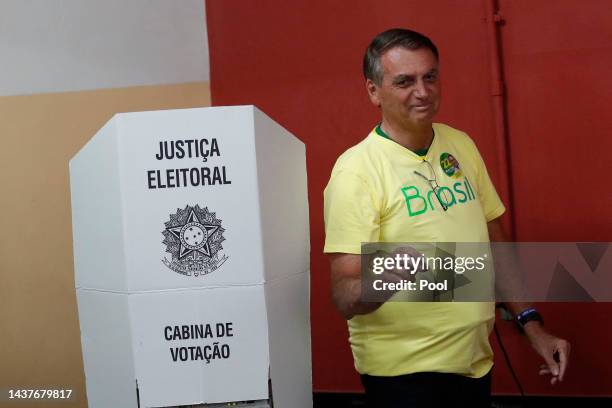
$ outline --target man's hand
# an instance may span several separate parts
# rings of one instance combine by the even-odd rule
[[[552,375],[551,384],[554,384],[563,380],[569,360],[569,356],[571,347],[569,342],[563,339],[558,338],[545,331],[540,323],[536,321],[525,323],[524,330],[532,346],[536,351],[544,360],[546,364],[540,366],[539,375]],[[499,218],[488,222],[488,229],[491,242],[506,242],[508,240],[504,232]],[[520,302],[506,302],[506,304],[515,315],[532,306],[528,303]],[[510,299],[517,293],[516,282],[511,281],[507,288],[512,287]],[[522,287],[519,282],[518,288]]]
[[[420,272],[425,272],[426,270],[423,263],[419,264],[418,269],[414,270],[411,267],[415,264],[411,261],[415,258],[419,258],[423,255],[412,247],[407,246],[397,248],[390,254],[381,256],[394,259],[397,255],[406,260],[406,268],[396,268],[386,269],[383,273],[378,276],[385,282],[394,283],[398,283],[405,280],[413,282],[416,280],[415,273]],[[393,294],[390,292],[389,297]]]
[[[361,255],[340,253],[333,253],[329,255],[331,269],[332,299],[336,307],[346,320],[350,320],[354,315],[370,313],[379,308],[384,302],[363,302],[361,296]],[[390,282],[399,282],[404,279],[407,280],[414,280],[414,275],[408,270],[393,269],[383,271],[380,277],[383,281]],[[422,255],[413,248],[409,247],[397,248],[392,254],[385,255],[389,257],[406,254],[415,257]],[[388,296],[385,301],[394,294],[391,290],[383,293]]]
[[[551,384],[554,384],[563,380],[567,368],[571,348],[570,343],[563,339],[554,336],[544,330],[539,322],[530,322],[525,325],[524,329],[526,334],[529,339],[532,346],[540,356],[544,359],[546,364],[541,365],[539,375],[552,375]]]

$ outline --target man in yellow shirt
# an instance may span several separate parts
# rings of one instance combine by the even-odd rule
[[[490,407],[490,373],[493,363],[493,355],[488,339],[494,323],[494,302],[364,302],[361,296],[361,242],[483,242],[504,240],[499,218],[505,210],[488,175],[485,165],[474,143],[465,133],[432,121],[440,105],[440,77],[437,48],[426,36],[410,30],[394,29],[383,32],[373,39],[364,56],[364,71],[367,92],[372,103],[381,109],[382,120],[363,141],[346,151],[337,161],[325,191],[326,252],[331,262],[333,300],[339,311],[348,321],[352,352],[371,406],[376,408],[453,406],[454,407]],[[519,321],[535,350],[544,358],[547,366],[541,372],[553,375],[552,384],[563,379],[569,355],[569,343],[547,333],[542,327],[538,313],[526,303],[509,303],[511,311],[524,319]],[[385,276],[389,279],[411,278],[396,271]]]

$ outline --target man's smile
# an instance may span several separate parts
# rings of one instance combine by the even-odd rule
[[[417,111],[426,111],[430,109],[432,105],[431,103],[419,103],[421,104],[417,104],[411,105],[411,108]]]

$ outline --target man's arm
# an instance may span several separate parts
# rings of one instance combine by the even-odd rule
[[[362,264],[362,255],[339,253],[328,253],[331,269],[332,299],[336,307],[345,319],[350,319],[355,315],[371,313],[376,310],[386,301],[395,294],[395,290],[386,290],[379,292],[377,298],[382,297],[380,302],[362,302]],[[381,281],[389,283],[399,283],[403,281],[415,281],[414,273],[425,271],[424,266],[420,266],[415,270],[411,272],[410,267],[406,269],[395,266],[391,269],[385,269],[377,276]],[[405,246],[396,248],[389,254],[383,255],[393,258],[399,256],[414,258],[422,255],[412,247]]]
[[[383,302],[361,302],[361,255],[338,253],[332,253],[328,255],[330,261],[331,271],[332,300],[338,310],[346,320],[351,319],[354,315],[370,313],[381,306]]]
[[[487,223],[488,228],[489,236],[491,242],[508,242],[507,236],[503,230],[499,217]],[[523,311],[533,306],[530,303],[526,302],[506,302],[506,304],[514,316]],[[537,326],[541,326],[540,322],[535,321],[531,321],[525,325],[525,329]]]
[[[545,361],[546,365],[541,366],[540,375],[547,374],[552,374],[551,384],[555,384],[558,381],[562,381],[567,367],[571,347],[569,342],[563,339],[558,338],[548,333],[539,321],[528,321],[523,328],[532,346]],[[488,228],[490,241],[495,242],[507,242],[508,240],[504,232],[499,218],[488,222]],[[533,306],[527,302],[506,302],[506,304],[514,316],[527,309]],[[555,358],[556,353],[558,357]]]

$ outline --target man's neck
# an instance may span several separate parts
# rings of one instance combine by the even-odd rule
[[[433,140],[433,129],[431,124],[418,127],[410,128],[395,126],[391,124],[383,119],[381,125],[381,129],[394,141],[412,151],[416,151],[428,148]]]

